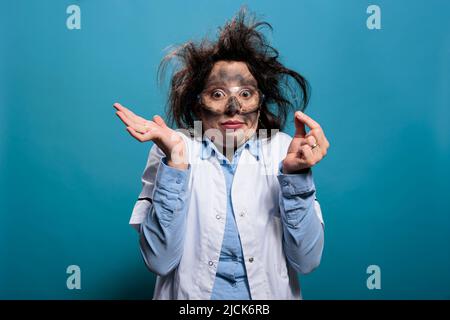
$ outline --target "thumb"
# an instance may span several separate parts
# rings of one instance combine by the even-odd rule
[[[167,126],[162,117],[158,115],[156,115],[153,117],[153,121],[160,126],[164,128],[167,127]]]
[[[301,111],[296,111],[294,115],[295,121],[294,119],[295,127],[295,133],[294,137],[299,137],[303,138],[306,134],[306,130],[304,122],[302,120],[301,115]]]

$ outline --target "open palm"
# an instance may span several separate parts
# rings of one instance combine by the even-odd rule
[[[130,110],[119,103],[114,103],[113,106],[116,110],[116,114],[126,126],[126,128],[130,135],[140,142],[153,141],[165,154],[168,160],[168,163],[175,166],[173,160],[185,159],[185,147],[181,137],[176,132],[176,131],[167,126],[163,119],[159,115],[155,115],[152,120],[148,120],[135,114]],[[181,164],[182,169],[186,167]]]

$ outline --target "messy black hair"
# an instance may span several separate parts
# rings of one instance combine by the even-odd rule
[[[265,96],[261,106],[260,120],[257,129],[275,129],[282,130],[285,126],[287,117],[292,110],[304,110],[308,104],[310,88],[308,81],[300,74],[293,70],[287,68],[279,62],[279,52],[269,44],[265,36],[259,29],[265,27],[273,30],[269,23],[257,20],[253,14],[248,14],[247,9],[243,6],[234,18],[219,29],[217,40],[212,41],[205,38],[198,43],[189,41],[172,51],[164,57],[158,69],[159,80],[163,81],[165,72],[169,64],[175,60],[177,63],[172,74],[170,85],[170,91],[166,108],[168,119],[171,124],[176,124],[178,128],[191,129],[197,117],[199,105],[197,96],[203,89],[206,81],[215,63],[222,60],[227,61],[238,61],[245,62],[251,73],[258,83],[258,87]]]

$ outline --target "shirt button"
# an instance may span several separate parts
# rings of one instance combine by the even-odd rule
[[[243,217],[245,216],[246,212],[247,211],[243,210],[240,212],[240,216]]]
[[[209,266],[213,266],[214,265],[213,261],[209,261],[208,265],[209,263]]]
[[[216,216],[216,220],[217,218],[219,220],[221,217],[218,213]]]
[[[252,256],[250,259],[249,257],[249,261],[251,264],[254,260],[254,258]]]

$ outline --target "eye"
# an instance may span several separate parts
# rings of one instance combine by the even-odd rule
[[[253,95],[253,91],[249,89],[244,89],[240,92],[240,96],[241,96],[246,99],[251,98]]]
[[[212,98],[218,100],[224,98],[226,96],[225,93],[221,90],[219,90],[215,89],[217,90],[212,91],[210,95],[211,97]]]

